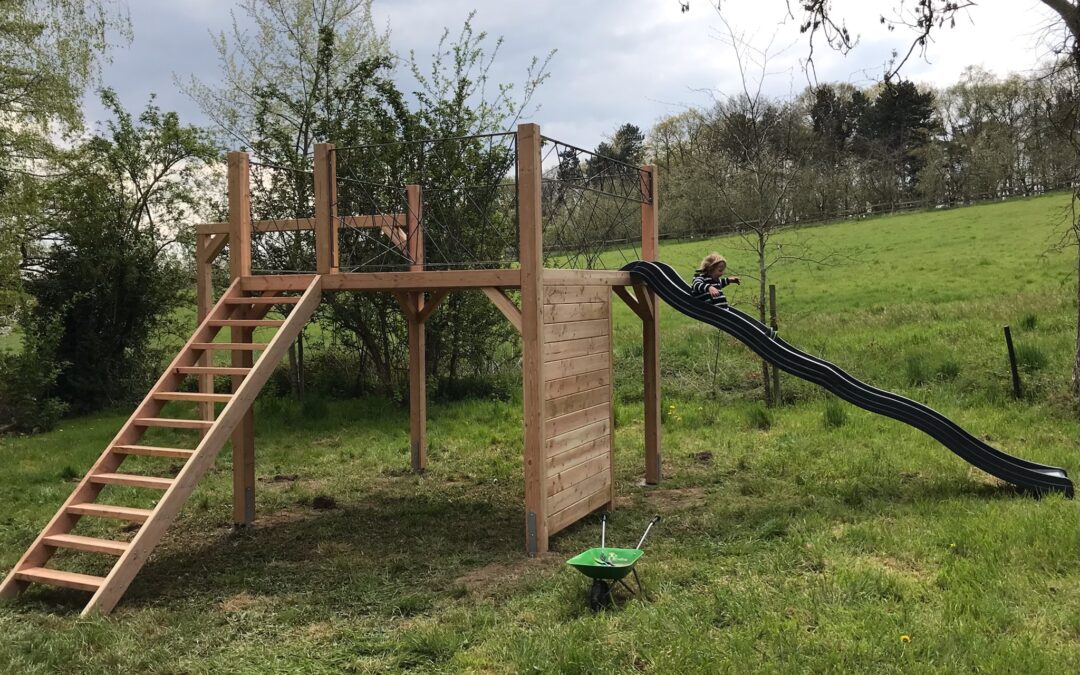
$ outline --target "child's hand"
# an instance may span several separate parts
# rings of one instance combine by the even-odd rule
[[[728,282],[732,284],[742,285],[741,284],[741,282],[740,277],[736,276],[730,276],[732,277],[728,277]]]
[[[719,297],[720,293],[720,290],[713,286],[709,286],[708,291],[710,297],[715,298]]]

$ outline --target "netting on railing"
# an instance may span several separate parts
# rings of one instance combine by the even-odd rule
[[[616,269],[626,263],[640,258],[639,249],[641,238],[641,205],[652,201],[651,175],[639,167],[549,138],[544,137],[542,148],[542,211],[545,267],[579,269]]]
[[[422,224],[424,244],[424,264],[427,269],[486,269],[511,267],[518,259],[515,135],[511,132],[454,138],[388,143],[335,149],[340,260],[341,272],[406,270],[412,262],[406,242],[415,233],[407,231],[418,221]],[[422,191],[419,209],[411,209],[405,185],[421,185]]]
[[[250,222],[301,219],[314,219],[314,178],[310,156],[301,165],[285,166],[255,161],[250,161]],[[252,267],[254,273],[280,273],[313,272],[316,268],[313,230],[302,231],[253,231],[251,236],[252,246]]]

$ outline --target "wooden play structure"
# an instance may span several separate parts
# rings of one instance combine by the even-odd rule
[[[427,464],[426,430],[425,323],[449,292],[481,290],[521,334],[523,355],[525,542],[528,554],[545,553],[551,536],[599,508],[614,504],[613,459],[612,294],[624,300],[642,320],[645,424],[645,481],[653,485],[660,481],[659,322],[653,291],[633,284],[628,273],[608,270],[546,268],[542,217],[543,139],[536,124],[522,124],[511,136],[516,157],[517,262],[495,269],[428,269],[425,264],[423,186],[406,185],[406,212],[338,215],[338,154],[332,144],[318,144],[313,160],[314,218],[252,221],[249,155],[235,151],[228,155],[228,222],[197,225],[198,326],[167,369],[0,586],[0,597],[14,597],[33,582],[92,592],[83,614],[112,610],[227,441],[232,440],[234,524],[249,525],[255,517],[254,400],[326,294],[341,292],[392,292],[407,319],[409,340],[411,467],[422,472]],[[317,268],[312,273],[252,274],[252,233],[312,230]],[[408,260],[407,269],[396,271],[341,271],[338,235],[346,228],[359,228],[383,237]],[[657,191],[655,167],[628,167],[639,180],[641,259],[655,260],[657,251]],[[47,565],[62,548],[115,557],[109,572],[102,576],[67,571]],[[108,486],[127,486],[162,493],[152,508],[135,508],[99,502]],[[138,524],[125,538],[107,539],[73,533],[83,517]],[[152,426],[192,430],[198,438],[191,448],[162,447],[139,442]],[[165,458],[181,468],[171,477],[122,472],[122,463],[131,456]],[[228,245],[231,285],[215,303],[210,264]],[[198,403],[199,415],[195,419],[164,416],[163,409],[172,402]],[[213,376],[231,376],[231,394],[214,393]],[[255,328],[276,328],[270,340],[254,342]],[[213,352],[230,352],[230,366],[214,366]],[[199,378],[198,391],[181,391],[188,376]],[[281,319],[266,318],[272,308],[285,314]],[[520,305],[506,294],[519,291]]]

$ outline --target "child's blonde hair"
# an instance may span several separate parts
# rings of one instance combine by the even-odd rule
[[[722,264],[726,267],[727,262],[725,257],[716,252],[712,252],[706,256],[702,261],[699,269],[703,275],[710,275],[714,268]]]

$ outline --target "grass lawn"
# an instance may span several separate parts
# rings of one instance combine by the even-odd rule
[[[550,554],[532,560],[523,555],[520,401],[477,400],[429,405],[430,472],[420,477],[408,474],[408,411],[381,399],[296,403],[262,398],[257,405],[259,474],[256,527],[235,534],[229,527],[231,478],[227,450],[111,617],[78,619],[85,594],[36,587],[0,609],[0,672],[493,672],[1077,672],[1080,668],[1080,540],[1076,503],[1054,495],[1037,501],[1001,485],[912,428],[830,400],[810,385],[784,377],[785,405],[760,423],[760,369],[745,347],[668,309],[663,311],[664,483],[658,490],[637,487],[643,473],[639,329],[628,309],[616,310],[617,509],[608,526],[609,543],[633,545],[651,514],[664,514],[639,566],[651,600],[594,615],[586,608],[587,581],[563,561],[599,541],[599,520],[594,516],[554,537]],[[1051,252],[1065,195],[946,211],[903,215],[809,229],[797,236],[846,259],[840,266],[788,265],[774,268],[785,338],[868,381],[929,404],[1006,452],[1078,471],[1077,426],[1067,393],[1075,326],[1075,251]],[[0,438],[0,566],[10,567],[128,415],[121,411],[65,421],[57,431],[33,437]],[[729,240],[664,245],[661,257],[688,273],[709,249],[726,253],[733,275],[753,270],[752,259]],[[1000,327],[1008,322],[1023,353],[1025,400],[1012,401]],[[749,312],[750,281],[728,296]],[[74,557],[70,569],[101,572],[94,559]],[[118,490],[115,503],[138,505],[133,491]]]

